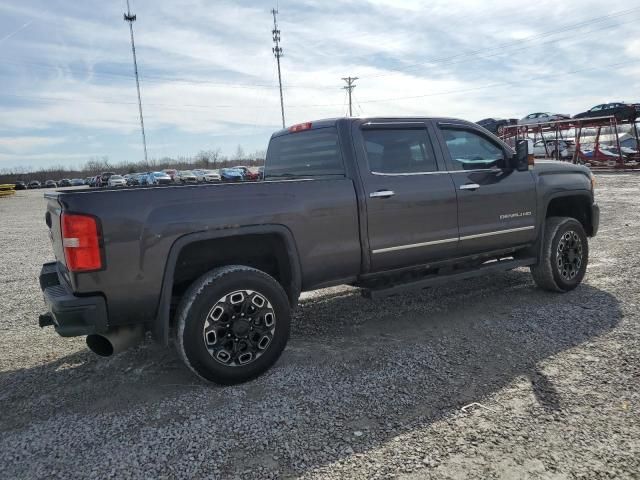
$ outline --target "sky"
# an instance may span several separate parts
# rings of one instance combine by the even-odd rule
[[[353,92],[354,116],[451,116],[475,121],[488,117],[519,118],[536,111],[576,114],[600,103],[612,101],[640,101],[640,37],[636,27],[640,18],[640,2],[621,0],[540,0],[533,2],[458,0],[298,0],[278,2],[286,125],[322,118],[343,116],[348,112],[342,76],[359,77]],[[82,165],[93,157],[108,157],[112,163],[143,160],[143,153],[128,24],[123,20],[126,1],[0,0],[0,169]],[[272,49],[273,1],[180,0],[131,0],[131,11],[138,16],[134,28],[149,158],[191,156],[202,150],[218,149],[230,156],[240,144],[246,152],[265,150],[271,133],[281,128],[277,72]]]

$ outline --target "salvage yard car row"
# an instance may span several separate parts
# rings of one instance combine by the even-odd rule
[[[640,114],[640,103],[611,102],[604,104],[599,104],[584,112],[579,113],[573,116],[567,114],[546,112],[540,112],[532,113],[519,120],[514,118],[507,119],[497,118],[486,118],[477,122],[480,125],[495,134],[500,134],[503,127],[509,125],[533,125],[561,120],[593,118],[607,116],[614,116],[618,122],[623,120],[634,121]]]
[[[125,174],[121,175],[114,172],[104,172],[93,177],[68,179],[62,179],[58,181],[48,180],[42,184],[38,179],[27,182],[20,180],[15,182],[15,190],[79,186],[100,187],[119,187],[145,185],[189,184],[227,182],[254,181],[260,180],[265,176],[263,167],[234,166],[220,169],[198,169],[186,170],[166,169],[158,171]]]

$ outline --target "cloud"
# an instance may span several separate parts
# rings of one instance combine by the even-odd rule
[[[27,136],[16,136],[14,137],[0,137],[0,151],[4,150],[5,152],[16,153],[20,153],[32,151],[43,147],[47,147],[65,142],[65,137],[49,137]]]
[[[489,116],[521,117],[535,110],[577,113],[605,100],[614,91],[617,99],[636,100],[640,75],[640,43],[633,36],[640,10],[624,0],[575,0],[563,2],[543,0],[535,4],[518,4],[505,0],[487,3],[473,0],[371,0],[367,1],[281,0],[279,20],[284,52],[282,67],[287,124],[346,114],[342,76],[359,76],[354,94],[356,113],[364,115],[431,115],[454,116],[475,120]],[[4,165],[25,160],[15,155],[33,155],[40,162],[108,155],[114,162],[139,156],[140,140],[138,111],[127,24],[122,19],[124,2],[87,2],[53,5],[45,0],[0,5],[0,31],[15,32],[4,41],[0,59],[0,95],[1,135],[0,149],[6,152],[0,161]],[[271,5],[256,0],[247,2],[188,0],[178,4],[165,0],[137,0],[133,6],[138,18],[134,25],[149,150],[152,155],[189,155],[201,149],[220,147],[228,154],[241,142],[247,151],[265,147],[270,133],[281,125],[275,64],[271,49]],[[622,69],[605,67],[614,62],[627,63]]]

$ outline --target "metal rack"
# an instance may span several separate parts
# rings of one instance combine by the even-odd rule
[[[520,139],[532,139],[535,143],[539,140],[543,140],[546,158],[570,161],[574,163],[588,164],[592,169],[635,169],[640,168],[640,153],[624,154],[620,145],[619,125],[630,125],[636,142],[636,152],[640,145],[638,132],[637,119],[618,121],[614,115],[599,117],[561,120],[527,125],[507,125],[501,128],[500,136],[506,143],[515,145],[516,141]],[[608,150],[601,148],[601,133],[603,128],[609,128],[611,133],[615,138],[615,148],[618,152],[613,155]],[[595,129],[595,140],[591,156],[587,156],[582,150],[581,145],[588,142],[583,142],[583,135],[586,129]],[[575,151],[570,158],[562,158],[559,146],[563,140],[573,140],[575,144]],[[548,145],[549,139],[555,147],[551,152]]]

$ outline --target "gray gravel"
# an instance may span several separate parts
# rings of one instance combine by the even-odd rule
[[[44,221],[42,192],[28,191],[0,200],[0,329],[0,478],[404,478],[501,479],[640,478],[640,327],[638,323],[640,204],[637,175],[603,175],[598,178],[598,200],[602,207],[601,232],[591,244],[592,256],[585,283],[569,295],[549,294],[536,289],[527,270],[520,270],[489,278],[464,281],[414,294],[374,302],[361,298],[357,290],[339,287],[305,294],[295,317],[291,341],[281,360],[267,375],[245,385],[224,388],[200,383],[179,361],[174,351],[149,343],[110,359],[100,359],[86,350],[82,339],[64,339],[35,325],[43,306],[37,282],[40,264],[52,258]]]

